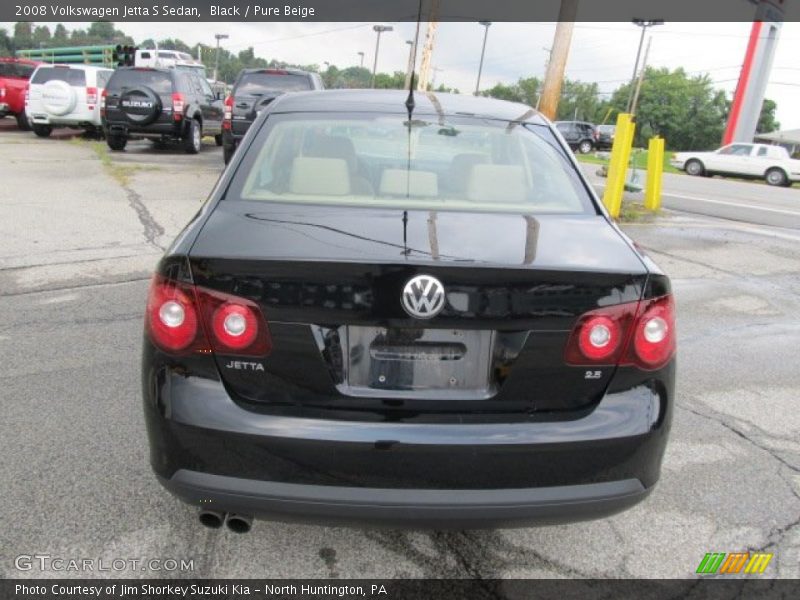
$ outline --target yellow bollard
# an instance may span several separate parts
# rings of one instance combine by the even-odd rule
[[[635,124],[630,114],[622,113],[618,115],[615,133],[615,137],[610,158],[607,176],[607,184],[603,197],[603,203],[613,218],[618,218],[620,213],[625,182],[635,130]]]
[[[649,210],[656,211],[660,209],[664,153],[664,139],[658,136],[656,136],[649,141],[648,152],[647,173],[647,177],[645,199],[644,206]]]

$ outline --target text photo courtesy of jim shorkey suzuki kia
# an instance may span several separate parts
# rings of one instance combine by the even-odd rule
[[[580,596],[790,595],[800,576],[796,537],[800,506],[796,363],[800,225],[800,85],[794,65],[800,52],[800,23],[782,1],[729,0],[737,20],[685,2],[597,3],[557,0],[538,3],[431,0],[266,5],[199,2],[113,4],[57,1],[0,7],[0,83],[0,314],[2,481],[8,527],[0,528],[0,597],[239,597],[529,597],[531,591]]]

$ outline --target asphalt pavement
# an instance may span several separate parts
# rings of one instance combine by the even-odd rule
[[[787,225],[792,215],[782,215],[781,227],[771,227],[766,216],[747,224],[751,210],[800,212],[800,190],[776,190],[757,184],[685,177],[664,183],[670,194],[706,198],[705,213],[668,211],[653,221],[624,227],[672,277],[678,306],[679,354],[677,411],[659,485],[643,505],[606,520],[551,527],[449,533],[339,528],[258,521],[247,536],[200,527],[194,510],[165,493],[151,473],[140,403],[139,358],[147,280],[163,249],[200,206],[222,170],[221,151],[211,143],[196,157],[175,149],[155,151],[148,142],[135,142],[105,165],[102,144],[70,139],[41,140],[0,124],[0,240],[0,408],[0,469],[5,525],[0,528],[0,577],[102,576],[159,577],[692,577],[705,552],[765,551],[775,554],[764,576],[800,577],[800,423],[797,349],[800,344],[800,233]],[[18,568],[17,557],[37,553],[63,558],[192,560],[194,570],[158,571],[134,569],[83,573]],[[729,202],[732,208],[707,203],[708,198]],[[718,218],[727,210],[735,211],[736,220]]]

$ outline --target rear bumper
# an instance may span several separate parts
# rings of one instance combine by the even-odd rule
[[[555,421],[552,416],[527,420],[461,424],[406,421],[325,419],[260,413],[243,408],[232,399],[221,382],[169,370],[144,371],[144,409],[150,443],[151,464],[164,487],[190,505],[277,519],[341,523],[373,523],[425,527],[475,527],[522,526],[598,518],[626,509],[645,498],[657,480],[671,422],[674,366],[671,362],[657,384],[642,384],[607,394],[594,409],[579,418]]]
[[[552,524],[605,517],[629,508],[644,499],[651,492],[636,479],[580,485],[518,489],[478,490],[471,489],[451,490],[369,488],[289,484],[228,477],[181,469],[168,480],[161,478],[161,483],[172,493],[187,502],[197,504],[202,498],[204,507],[280,520],[352,525],[366,524],[404,527],[469,529],[474,528]]]
[[[179,121],[157,121],[144,126],[138,126],[125,121],[121,122],[117,121],[104,121],[103,127],[106,133],[136,137],[147,138],[157,138],[166,137],[179,138],[183,136],[186,128],[185,124],[186,120],[183,119]]]

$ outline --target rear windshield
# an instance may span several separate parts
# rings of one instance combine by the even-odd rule
[[[66,67],[44,67],[37,70],[31,81],[32,84],[43,84],[53,80],[58,80],[67,82],[70,86],[86,86],[85,72],[80,69],[73,69]]]
[[[411,121],[404,115],[338,115],[327,113],[293,113],[271,115],[250,148],[227,197],[249,200],[345,205],[382,206],[415,209],[470,210],[557,213],[594,213],[593,204],[575,169],[547,126],[474,118],[416,117]]]
[[[151,88],[156,94],[164,96],[172,94],[172,82],[170,76],[165,72],[147,69],[131,69],[129,70],[117,70],[111,79],[109,87],[119,90],[121,89],[145,86]]]
[[[0,62],[0,77],[15,77],[29,79],[35,68],[35,66],[24,64],[9,62]]]
[[[235,95],[257,95],[272,91],[280,91],[284,92],[293,91],[302,91],[312,89],[311,78],[305,75],[285,74],[273,74],[269,73],[256,72],[254,73],[244,73],[236,86]]]

